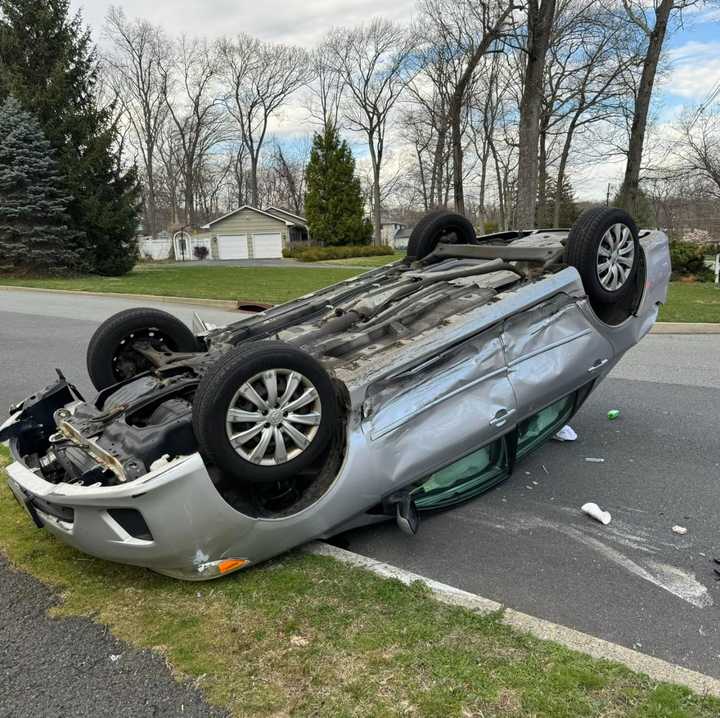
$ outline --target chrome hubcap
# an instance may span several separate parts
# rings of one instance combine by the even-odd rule
[[[602,286],[609,291],[616,291],[624,285],[629,276],[634,264],[635,246],[633,234],[627,226],[621,223],[613,225],[606,231],[601,240],[598,248],[596,265],[598,278]]]
[[[309,379],[299,372],[281,369],[273,369],[256,374],[243,384],[233,397],[226,415],[226,431],[233,448],[243,459],[258,465],[274,466],[286,463],[297,457],[308,448],[318,432],[322,417],[321,403],[317,389]]]

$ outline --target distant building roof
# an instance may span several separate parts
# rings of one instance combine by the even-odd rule
[[[247,210],[269,217],[275,220],[285,221],[286,226],[291,226],[296,223],[285,217],[259,209],[250,205],[244,205],[210,222],[202,227],[202,229],[211,229],[213,225],[223,221],[240,212]]]
[[[307,219],[282,208],[271,206],[264,210],[268,213],[290,222],[307,226]]]

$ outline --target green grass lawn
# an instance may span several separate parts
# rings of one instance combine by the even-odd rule
[[[699,322],[720,323],[720,290],[711,283],[693,283],[671,282],[667,302],[661,309],[659,321],[676,322]]]
[[[330,260],[324,260],[317,263],[328,266],[347,266],[367,268],[372,268],[384,266],[389,263],[401,260],[406,256],[404,252],[400,252],[393,255],[386,255]]]
[[[285,267],[242,267],[209,265],[197,266],[140,265],[128,275],[118,278],[91,276],[72,278],[32,278],[0,276],[0,285],[5,285],[116,293],[146,294],[195,298],[234,300],[239,299],[268,303],[281,303],[387,263],[401,258],[397,255],[334,260],[311,267],[289,265]],[[660,311],[660,321],[720,323],[720,291],[710,283],[689,283],[673,282],[670,287],[668,302]]]
[[[268,303],[281,303],[353,276],[364,270],[335,267],[309,268],[292,266],[284,267],[182,266],[138,265],[130,274],[120,277],[87,276],[74,278],[50,278],[0,277],[0,285],[8,285],[97,292],[146,294],[195,298],[232,300],[239,299]]]
[[[80,555],[33,526],[2,481],[0,489],[0,549],[14,565],[53,587],[63,600],[51,613],[58,617],[85,615],[109,627],[116,636],[133,644],[163,653],[178,677],[195,680],[210,701],[238,716],[294,715],[336,718],[343,716],[532,717],[628,716],[634,718],[714,718],[720,714],[720,700],[697,696],[683,688],[654,682],[615,663],[592,659],[549,642],[540,641],[503,625],[497,616],[484,616],[436,603],[422,585],[407,587],[327,558],[293,553],[239,574],[207,584],[182,583],[139,569],[112,564]],[[0,447],[0,474],[8,454]]]

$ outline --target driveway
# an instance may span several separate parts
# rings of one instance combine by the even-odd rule
[[[572,422],[580,437],[573,444],[552,442],[520,465],[511,479],[489,494],[455,509],[425,517],[416,538],[405,537],[391,524],[355,531],[340,537],[350,549],[483,595],[521,610],[704,672],[720,677],[720,584],[714,581],[709,557],[720,552],[720,371],[720,335],[696,336],[651,335],[627,355]],[[90,389],[84,365],[84,349],[94,328],[106,316],[134,304],[131,300],[0,290],[0,409],[54,378],[54,367],[59,367],[84,390]],[[238,313],[168,304],[166,308],[188,322],[195,310],[211,322],[231,321]],[[577,510],[586,501],[596,501],[614,515],[608,527],[593,522]],[[12,603],[1,615],[0,621],[12,622],[19,607]],[[619,408],[622,416],[613,423],[606,418],[608,409]],[[676,523],[689,529],[682,537],[671,532]],[[6,586],[7,569],[0,565],[0,586]],[[605,459],[600,463],[587,462],[587,458]]]

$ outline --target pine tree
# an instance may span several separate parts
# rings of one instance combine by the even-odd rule
[[[656,226],[656,218],[654,206],[651,201],[642,189],[638,188],[636,196],[636,201],[635,206],[631,214],[637,226],[641,228],[647,228]],[[617,207],[622,207],[622,188],[616,194],[612,200],[612,206]]]
[[[570,228],[581,214],[575,200],[574,190],[568,177],[564,176],[562,183],[559,199],[560,209],[558,227]],[[555,226],[554,215],[556,196],[556,189],[557,179],[549,178],[546,190],[546,200],[544,204],[538,203],[537,208],[537,228],[550,228]]]
[[[98,95],[98,60],[89,32],[84,28],[79,15],[70,16],[69,0],[0,0],[0,102],[12,95],[37,118],[56,155],[59,169],[72,200],[68,209],[74,228],[78,230],[76,248],[84,270],[107,274],[121,274],[130,270],[136,259],[135,234],[139,209],[139,195],[136,169],[123,170],[117,139],[117,131],[112,122],[112,109],[102,105]]]
[[[306,171],[305,213],[308,221],[311,239],[325,245],[369,244],[372,234],[372,225],[364,215],[364,202],[359,180],[355,175],[355,161],[346,140],[341,141],[337,129],[330,126],[314,136],[311,156]]]
[[[79,233],[69,228],[70,219],[66,210],[72,198],[65,192],[49,141],[44,136],[38,121],[22,109],[16,100],[10,96],[0,107],[0,264],[5,268],[36,273],[49,273],[73,267],[77,261],[76,245]]]

